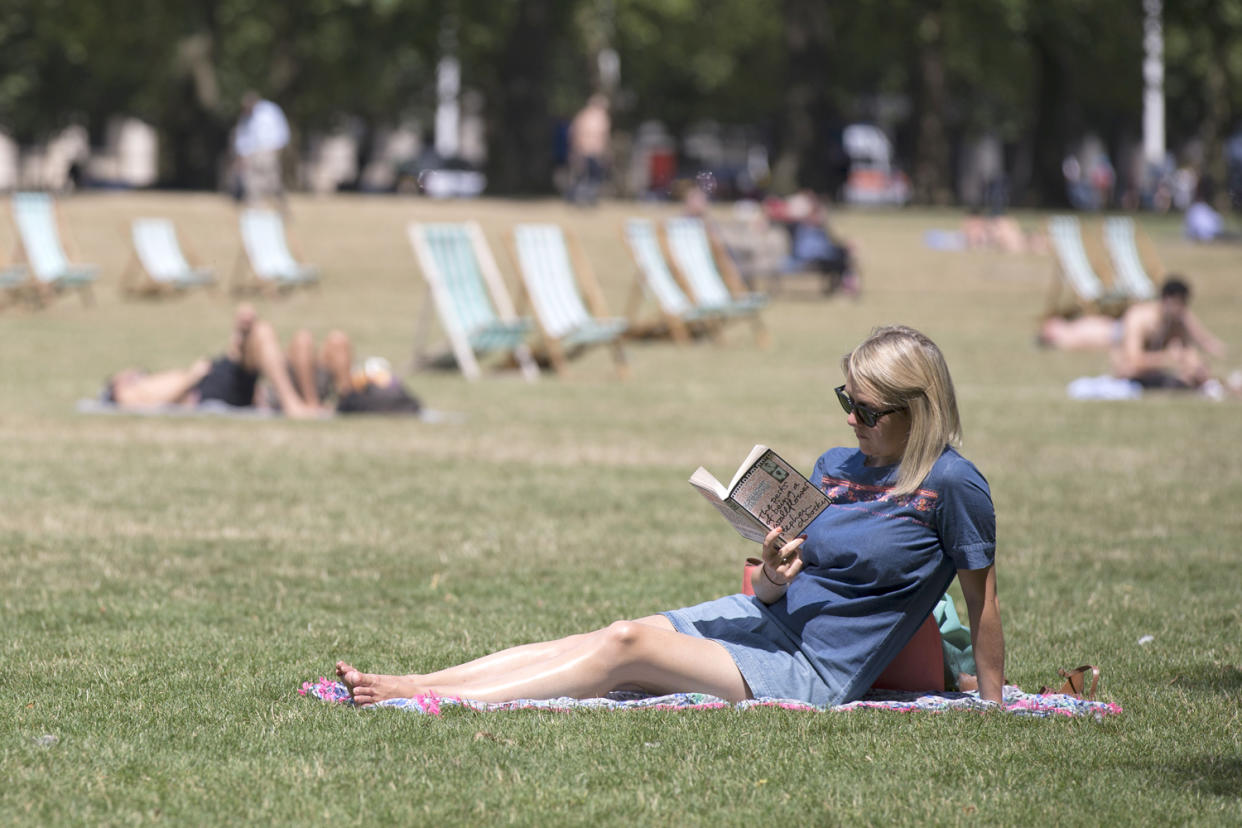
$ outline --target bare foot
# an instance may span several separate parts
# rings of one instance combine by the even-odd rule
[[[339,661],[336,666],[336,673],[348,689],[354,702],[360,705],[365,705],[389,699],[400,698],[411,698],[425,693],[414,681],[415,676],[398,676],[379,674],[365,674],[345,662]]]
[[[292,405],[282,408],[283,414],[292,419],[308,420],[309,419],[327,419],[333,417],[333,410],[329,408],[320,406],[313,406],[302,403],[295,406]]]

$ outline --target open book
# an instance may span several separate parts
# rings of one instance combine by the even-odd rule
[[[699,467],[688,481],[715,506],[743,537],[762,543],[770,529],[777,526],[783,529],[782,538],[786,542],[795,538],[830,504],[829,499],[794,468],[766,446],[756,445],[744,460],[728,486],[723,485],[703,467]]]

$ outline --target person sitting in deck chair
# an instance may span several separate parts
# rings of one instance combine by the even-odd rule
[[[790,234],[790,255],[782,268],[787,273],[816,272],[824,276],[824,292],[829,293],[839,290],[854,296],[859,292],[859,281],[854,252],[851,246],[830,232],[824,207],[817,195],[808,190],[802,190],[785,200],[770,198],[763,203],[764,210],[770,220],[785,226]]]
[[[251,305],[243,304],[236,310],[233,329],[225,353],[213,359],[199,359],[187,368],[153,372],[130,368],[108,378],[101,399],[124,409],[142,409],[168,405],[193,405],[214,400],[234,407],[263,406],[277,407],[287,416],[300,419],[324,416],[327,412],[322,403],[333,394],[343,398],[352,390],[351,377],[352,347],[345,333],[332,330],[318,356],[315,352],[313,338],[307,330],[297,331],[285,352],[271,324],[259,318]],[[260,379],[270,385],[271,395],[265,394]]]

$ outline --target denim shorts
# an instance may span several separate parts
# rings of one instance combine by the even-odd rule
[[[799,648],[799,642],[775,621],[759,599],[741,594],[734,594],[694,606],[663,612],[678,632],[719,642],[728,651],[755,698],[776,698],[802,701],[821,706],[831,704],[833,693]]]

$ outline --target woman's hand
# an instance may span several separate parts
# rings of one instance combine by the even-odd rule
[[[782,543],[780,537],[783,529],[775,526],[765,537],[762,554],[762,575],[773,585],[784,588],[798,573],[802,567],[799,549],[806,537],[800,536],[786,543]]]

